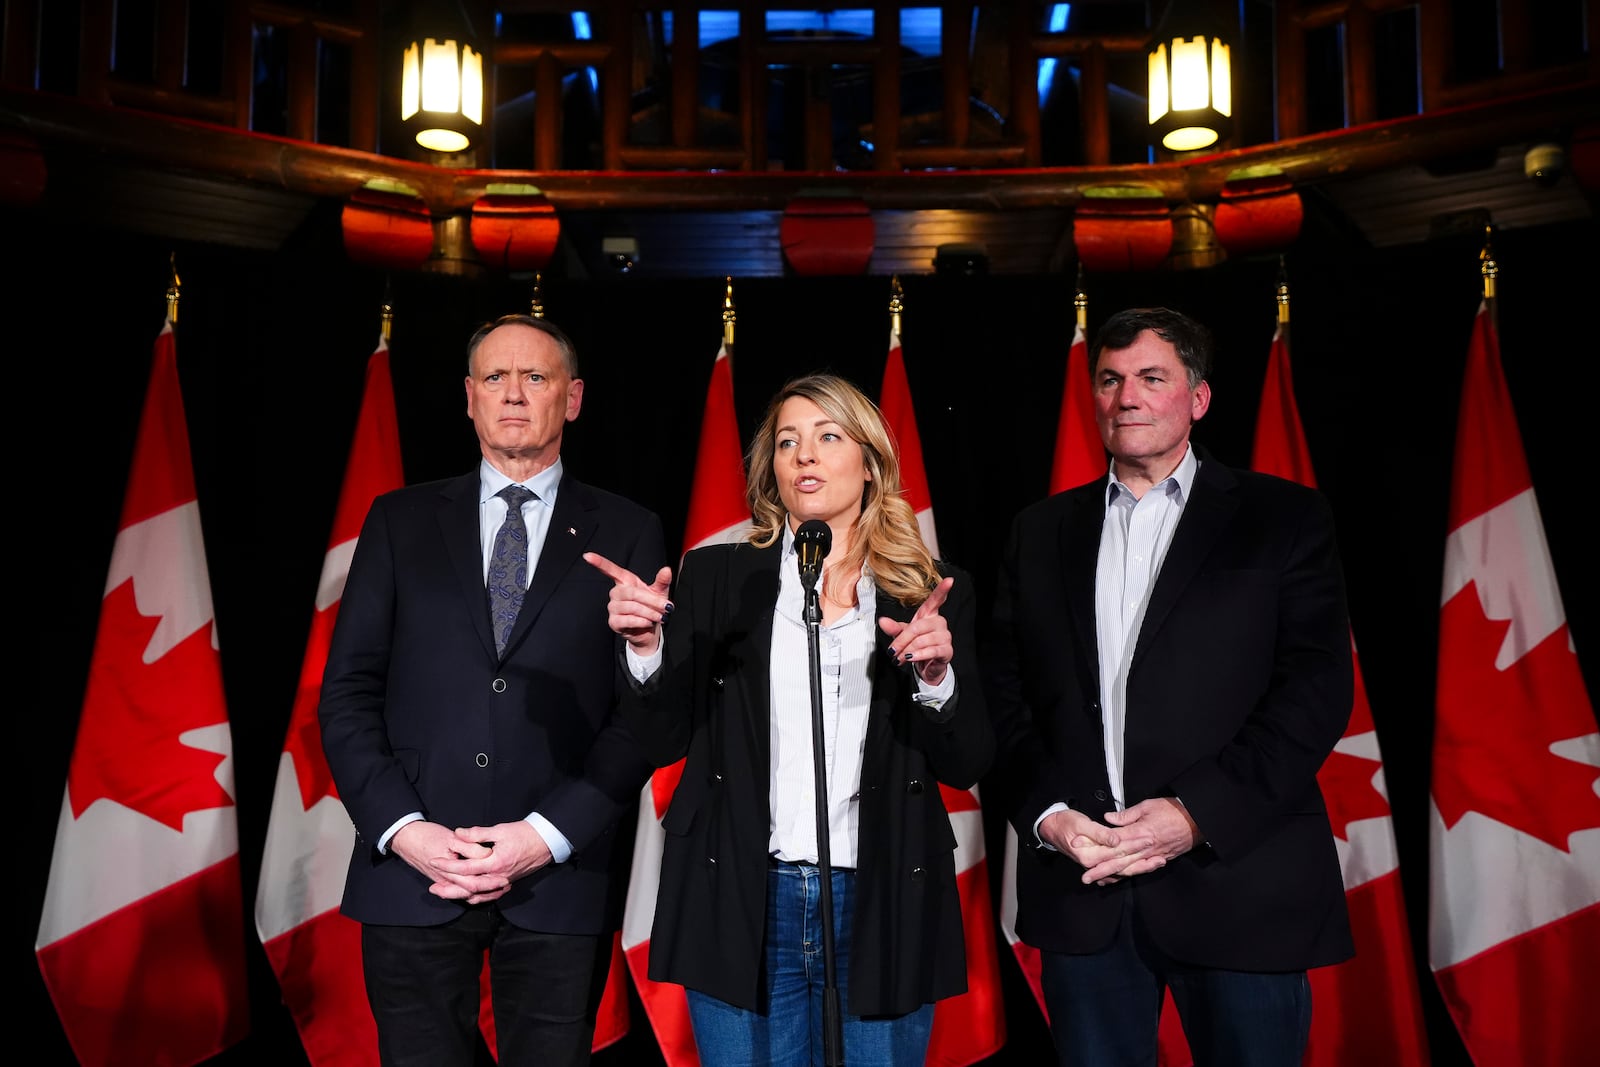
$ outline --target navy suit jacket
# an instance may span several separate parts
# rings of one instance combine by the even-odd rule
[[[498,903],[504,915],[517,926],[543,932],[587,934],[607,933],[618,911],[609,878],[617,820],[633,809],[651,766],[616,714],[619,641],[606,622],[610,580],[580,558],[591,549],[640,574],[652,575],[667,562],[659,517],[637,504],[563,476],[542,551],[503,658],[496,653],[483,574],[479,527],[479,473],[395,490],[375,499],[361,531],[333,632],[319,710],[323,746],[339,793],[356,829],[341,911],[362,923],[433,926],[459,915],[463,905],[431,896],[426,878],[399,857],[376,849],[382,833],[410,811],[450,828],[515,821],[537,810],[572,843],[573,856],[517,880]]]
[[[1114,807],[1104,756],[1095,611],[1095,576],[1105,505],[1106,478],[1046,498],[1022,511],[1013,523],[998,587],[990,676],[1000,755],[995,778],[1019,837],[1017,933],[1024,942],[1053,952],[1084,953],[1104,948],[1113,937],[1125,894],[1137,894],[1137,913],[1154,943],[1172,958],[1194,965],[1249,971],[1292,971],[1341,961],[1353,953],[1339,862],[1316,773],[1347,726],[1354,696],[1351,634],[1331,512],[1320,493],[1285,479],[1230,469],[1197,448],[1201,464],[1153,589],[1130,667],[1126,699],[1124,786],[1126,805],[1159,796],[1179,796],[1208,840],[1161,869],[1104,887],[1082,885],[1083,868],[1068,857],[1038,845],[1032,823],[1056,801],[1097,819]]]

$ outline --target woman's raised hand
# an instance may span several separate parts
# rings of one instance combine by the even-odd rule
[[[612,630],[625,638],[637,656],[646,657],[653,656],[660,644],[659,623],[674,610],[669,594],[673,572],[670,567],[662,567],[652,583],[647,583],[627,569],[594,552],[585,552],[582,558],[614,581],[609,597],[608,608],[608,624]]]

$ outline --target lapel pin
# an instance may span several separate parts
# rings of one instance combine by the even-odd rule
[[[569,535],[576,536],[576,529],[572,527],[569,527],[568,530]]]

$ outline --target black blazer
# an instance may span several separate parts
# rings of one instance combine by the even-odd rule
[[[1018,936],[1028,944],[1056,952],[1087,953],[1106,946],[1114,932],[1124,894],[1137,894],[1137,911],[1155,944],[1175,959],[1200,966],[1257,971],[1297,970],[1337,962],[1353,954],[1339,863],[1316,773],[1344,731],[1354,699],[1351,636],[1331,513],[1320,493],[1291,481],[1226,467],[1199,449],[1200,468],[1155,584],[1129,670],[1123,783],[1127,805],[1165,794],[1181,798],[1208,841],[1160,870],[1105,887],[1084,886],[1077,862],[1042,846],[1020,848],[1017,862]],[[1113,804],[1104,758],[1095,614],[1095,575],[1107,479],[1048,497],[1022,511],[1012,525],[999,583],[990,674],[998,744],[997,781],[1021,843],[1036,843],[1032,824],[1049,805],[1060,801],[1098,820]]]
[[[743,544],[707,546],[687,553],[677,580],[661,670],[623,699],[624,715],[658,767],[687,758],[664,823],[665,840],[650,952],[649,977],[697,989],[743,1009],[756,1010],[763,962],[770,817],[770,657],[782,548]],[[913,703],[915,677],[888,654],[889,638],[873,625],[878,637],[861,783],[854,923],[850,947],[847,1012],[857,1015],[903,1013],[967,989],[963,931],[954,860],[955,839],[938,785],[969,789],[990,766],[995,746],[977,670],[974,591],[966,573],[943,567],[957,578],[943,609],[952,633],[958,693],[937,711]],[[913,611],[879,590],[877,614],[908,621]]]
[[[396,820],[412,810],[450,828],[520,820],[536,809],[571,841],[573,856],[516,881],[498,905],[517,926],[547,932],[598,934],[615,921],[608,882],[615,822],[634,806],[651,767],[615,714],[617,639],[606,622],[610,580],[580,559],[591,548],[640,574],[653,574],[667,561],[660,522],[653,512],[565,475],[560,485],[549,531],[503,660],[495,653],[479,538],[479,473],[461,477],[397,490],[376,498],[363,525],[334,627],[319,709],[323,745],[339,794],[357,830],[341,910],[357,921],[397,925],[438,925],[461,913],[463,905],[431,896],[426,878],[394,854],[379,854],[375,843]]]

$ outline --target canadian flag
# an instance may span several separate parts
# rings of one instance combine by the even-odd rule
[[[1356,947],[1355,957],[1339,965],[1311,970],[1309,977],[1314,1008],[1304,1064],[1308,1067],[1332,1067],[1359,1062],[1367,1067],[1425,1067],[1429,1057],[1398,865],[1398,856],[1378,739],[1357,661],[1354,706],[1347,730],[1317,775],[1334,827]],[[1255,433],[1252,467],[1315,488],[1316,482],[1294,392],[1287,335],[1281,323],[1272,341]]]
[[[85,694],[54,844],[36,945],[37,961],[78,1062],[88,1067],[144,1063],[181,1067],[207,1059],[241,1040],[248,1030],[242,898],[230,735],[184,406],[177,372],[174,331],[169,318],[158,335],[117,536],[113,547]]]
[[[321,744],[317,709],[332,631],[360,528],[375,497],[404,484],[387,340],[381,338],[367,363],[363,396],[319,582],[307,646],[276,781],[255,906],[256,928],[312,1067],[378,1064],[376,1030],[365,993],[359,924],[339,913],[353,838],[351,822],[339,798]]]
[[[660,822],[684,768],[682,761],[656,771],[641,792],[630,877],[624,911],[621,946],[643,1006],[655,1032],[666,1067],[698,1067],[699,1059],[691,1028],[685,991],[677,984],[652,982],[648,976],[648,953],[656,903],[664,835]],[[705,545],[743,541],[752,526],[746,501],[743,456],[734,400],[730,345],[726,340],[717,353],[707,391],[684,537],[685,551]]]
[[[979,789],[960,790],[941,784],[940,789],[957,841],[956,864],[959,896],[962,910],[967,968],[967,992],[936,1002],[926,1063],[931,1067],[966,1067],[997,1053],[1005,1043],[1006,1027],[990,893]],[[880,410],[898,448],[904,493],[915,514],[925,543],[934,557],[939,557],[929,489],[899,334],[892,329],[879,403]]]
[[[1485,300],[1476,314],[1468,352],[1457,428],[1442,587],[1430,810],[1430,964],[1448,1009],[1477,1067],[1555,1067],[1591,1061],[1600,1045],[1600,1017],[1589,982],[1600,946],[1600,735],[1569,632],[1515,415],[1507,393],[1496,331]]]
[[[1082,324],[1077,324],[1069,347],[1048,492],[1054,494],[1104,476],[1109,467],[1096,422],[1087,341]],[[1048,1022],[1048,1013],[1042,992],[1040,955],[1037,949],[1020,941],[1015,931],[1017,909],[1016,886],[1017,833],[1008,821],[1006,829],[1005,864],[1002,877],[1001,927],[1038,1005]]]

